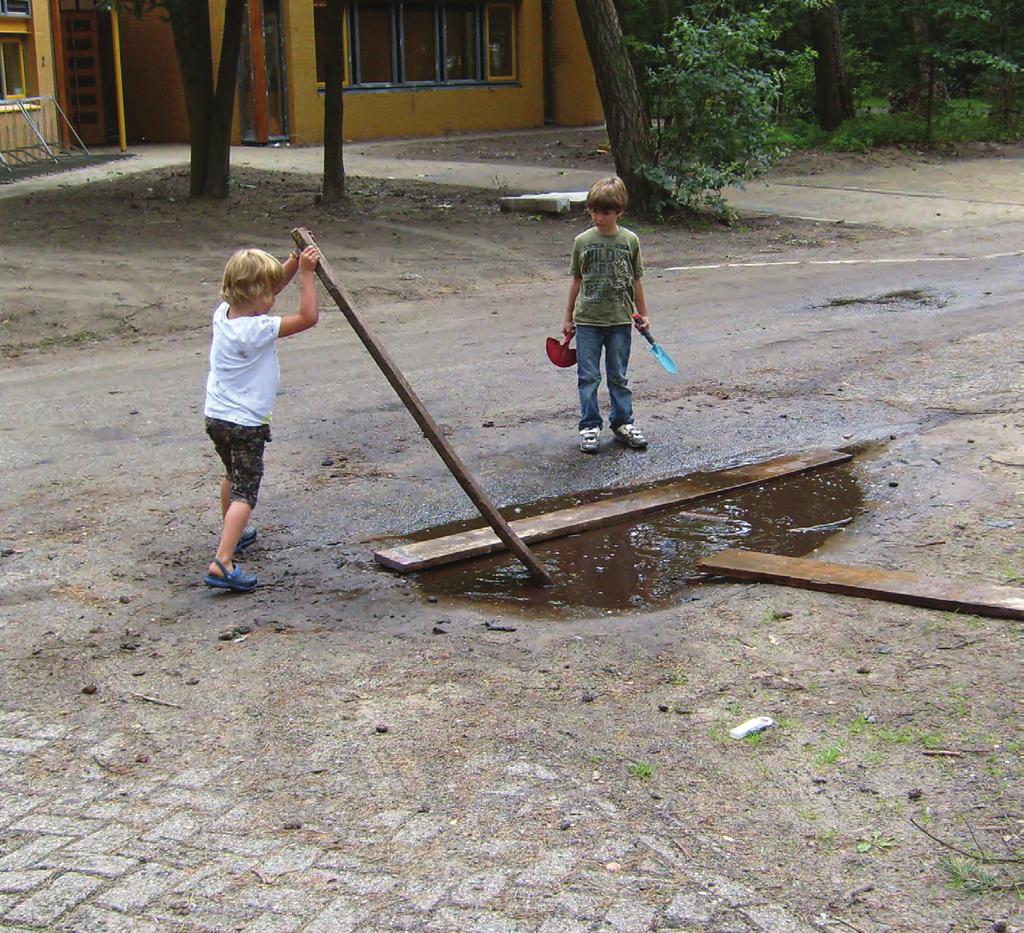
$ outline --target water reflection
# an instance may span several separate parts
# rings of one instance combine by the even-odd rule
[[[556,585],[544,589],[533,585],[521,563],[504,553],[416,574],[414,580],[424,593],[486,602],[497,608],[528,610],[530,614],[546,613],[563,614],[579,610],[619,611],[669,605],[704,578],[695,565],[700,558],[732,546],[791,556],[807,555],[835,533],[842,533],[841,527],[795,532],[852,518],[864,510],[863,495],[848,464],[841,464],[689,503],[689,513],[671,510],[632,524],[621,524],[536,544],[532,548],[552,572]],[[502,511],[511,519],[623,494],[621,490],[603,490]],[[430,530],[417,537],[432,538],[475,526],[469,522]]]

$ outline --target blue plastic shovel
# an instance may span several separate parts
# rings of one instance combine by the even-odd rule
[[[651,352],[663,368],[670,374],[678,374],[678,367],[667,352],[655,341],[649,328],[639,331],[649,343]],[[634,320],[640,320],[640,315],[635,313]]]

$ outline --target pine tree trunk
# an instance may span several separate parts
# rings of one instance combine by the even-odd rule
[[[843,121],[854,115],[852,90],[846,73],[837,5],[833,4],[829,6],[810,10],[810,19],[812,43],[817,53],[815,61],[815,114],[819,127],[828,131],[836,129]]]
[[[621,25],[612,0],[575,0],[584,36],[593,65],[617,172],[628,188],[632,211],[643,216],[653,211],[654,193],[650,184],[639,172],[641,165],[653,161],[653,147],[650,123],[631,62],[626,51]]]
[[[344,0],[327,0],[325,11],[326,41],[327,45],[324,115],[324,173],[322,191],[323,203],[332,203],[344,197],[345,181],[343,157],[343,116],[344,110],[343,87],[343,16]]]

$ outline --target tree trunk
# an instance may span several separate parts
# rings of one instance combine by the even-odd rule
[[[919,114],[925,109],[930,85],[932,81],[932,66],[929,48],[931,37],[927,11],[924,0],[916,0],[911,15],[914,42],[917,47],[916,59],[917,77],[917,87],[915,111]]]
[[[326,41],[327,46],[324,112],[324,173],[322,189],[322,199],[325,204],[335,202],[343,197],[345,186],[343,155],[343,81],[344,77],[343,60],[343,16],[344,0],[327,0],[325,11]]]
[[[231,134],[238,80],[239,63],[244,17],[246,12],[245,0],[226,0],[224,26],[209,140],[207,177],[205,195],[216,198],[227,198],[230,176],[230,156]]]
[[[212,58],[209,28],[209,10],[207,0],[182,0],[167,7],[184,89],[190,132],[190,196],[195,197],[203,195],[206,189],[207,163],[213,95]]]
[[[810,19],[812,43],[817,53],[815,61],[815,115],[820,128],[827,131],[835,130],[844,120],[854,116],[852,91],[846,73],[837,5],[832,5],[810,10]]]
[[[190,128],[190,196],[225,198],[228,192],[231,128],[233,117],[245,0],[227,0],[220,60],[216,85],[214,85],[208,0],[182,0],[166,5],[184,87]]]
[[[650,123],[631,62],[626,51],[621,25],[612,0],[576,0],[576,6],[595,75],[604,113],[617,172],[627,186],[633,211],[641,215],[651,214],[654,206],[653,186],[638,172],[642,164],[653,162],[653,149]]]

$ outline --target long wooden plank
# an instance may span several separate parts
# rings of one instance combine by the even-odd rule
[[[943,610],[1004,618],[1024,619],[1024,588],[1018,588],[924,576],[911,573],[882,570],[874,567],[845,565],[736,549],[728,549],[701,560],[698,565],[701,569],[737,579],[762,581],[803,588]]]
[[[547,569],[517,536],[484,489],[475,478],[442,433],[439,427],[383,346],[370,330],[357,312],[349,295],[322,254],[316,268],[316,274],[436,451],[497,536],[526,567],[534,581],[544,585],[551,585],[553,581]],[[316,244],[308,228],[296,228],[291,231],[296,244],[302,248]]]
[[[849,461],[851,454],[819,448],[766,461],[724,469],[713,473],[687,477],[647,490],[513,521],[510,526],[522,541],[532,543],[630,520],[684,503],[810,470]],[[400,572],[411,572],[488,554],[502,549],[502,543],[489,528],[479,528],[442,537],[374,552],[375,559],[385,566]]]

